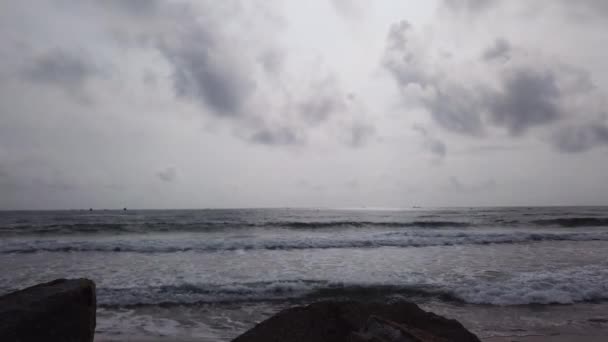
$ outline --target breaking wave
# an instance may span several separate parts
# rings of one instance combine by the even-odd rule
[[[345,220],[335,220],[333,221],[280,221],[258,222],[245,222],[219,221],[179,223],[175,222],[113,223],[75,223],[53,224],[25,224],[21,223],[4,226],[0,226],[0,234],[9,235],[17,235],[66,234],[77,233],[86,234],[119,233],[190,232],[205,232],[228,229],[259,228],[308,229],[357,228],[366,227],[375,228],[463,228],[472,226],[471,223],[455,221],[443,221],[421,220],[398,222],[400,221],[367,221]]]
[[[409,228],[413,227],[422,228],[440,228],[449,227],[460,228],[472,226],[471,223],[455,221],[444,221],[418,220],[420,221],[400,222],[366,221],[330,221],[308,222],[292,221],[294,222],[273,222],[264,224],[264,226],[281,227],[285,228],[304,229],[334,228],[345,227],[377,227],[400,228]]]
[[[206,252],[213,252],[246,250],[291,250],[314,249],[374,248],[389,247],[407,248],[441,246],[507,244],[531,243],[549,241],[608,241],[608,232],[554,233],[511,232],[495,233],[487,233],[459,231],[399,231],[370,236],[366,235],[347,238],[341,237],[274,239],[249,237],[242,238],[198,239],[189,238],[181,239],[149,239],[73,240],[40,239],[36,240],[7,240],[0,247],[0,254],[19,253],[52,252],[122,252],[145,253]]]
[[[98,288],[98,299],[100,306],[119,306],[124,307],[154,305],[194,305],[199,304],[285,300],[294,300],[309,301],[321,299],[388,299],[392,300],[407,299],[433,299],[443,301],[502,306],[536,304],[571,304],[579,302],[596,302],[608,300],[608,269],[595,265],[555,271],[522,273],[494,280],[464,279],[450,283],[431,281],[424,283],[396,284],[356,284],[314,280],[284,280],[260,282],[221,284],[181,284],[151,287]]]

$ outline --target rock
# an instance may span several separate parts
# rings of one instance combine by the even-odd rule
[[[444,342],[449,341],[448,339],[434,335],[433,333],[414,328],[403,324],[399,324],[376,316],[371,316],[363,330],[359,332],[350,333],[349,342],[432,342]]]
[[[422,310],[415,303],[401,302],[389,304],[375,303],[325,301],[316,303],[303,307],[296,307],[284,310],[263,322],[236,338],[232,342],[342,342],[442,342],[446,341],[465,342],[479,342],[480,340],[457,321],[445,318]]]
[[[93,342],[96,320],[96,304],[95,285],[93,281],[86,279],[76,279],[72,280],[60,279],[45,284],[41,284],[18,291],[0,297],[0,341],[13,342],[13,341],[26,342],[58,341],[65,342]]]

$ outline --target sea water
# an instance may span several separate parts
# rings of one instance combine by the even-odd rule
[[[0,294],[58,278],[86,277],[96,281],[98,301],[97,340],[154,339],[191,339],[201,341],[227,341],[285,307],[325,299],[350,299],[384,301],[412,300],[424,308],[459,320],[482,338],[497,336],[549,335],[565,330],[608,329],[608,208],[599,207],[551,208],[453,208],[403,209],[284,209],[83,211],[0,212]]]

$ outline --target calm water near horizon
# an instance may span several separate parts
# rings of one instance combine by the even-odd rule
[[[449,208],[396,210],[260,209],[0,212],[0,294],[57,278],[87,277],[96,281],[98,300],[98,338],[102,340],[181,338],[197,338],[203,341],[228,340],[284,307],[322,299],[413,300],[425,308],[457,319],[482,337],[514,335],[551,334],[564,329],[608,329],[608,207],[544,207],[540,208]]]

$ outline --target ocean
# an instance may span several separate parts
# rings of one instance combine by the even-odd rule
[[[484,339],[502,336],[550,336],[555,334],[590,331],[608,332],[608,207],[539,207],[535,208],[445,208],[381,209],[301,209],[26,211],[0,212],[0,294],[59,278],[86,277],[96,281],[98,301],[97,341],[164,340],[228,341],[257,323],[284,308],[323,299],[351,299],[388,301],[411,300],[428,310],[456,319]]]

